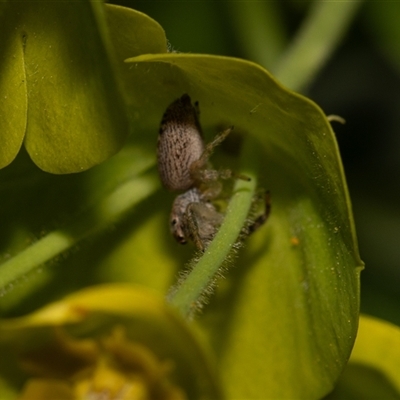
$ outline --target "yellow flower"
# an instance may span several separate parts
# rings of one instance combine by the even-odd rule
[[[13,378],[8,381],[8,391],[0,394],[21,400],[61,399],[136,400],[184,400],[190,398],[222,398],[203,350],[187,326],[154,294],[132,285],[105,285],[84,290],[24,317],[6,320],[0,322],[0,351],[7,361],[5,368],[15,372]]]

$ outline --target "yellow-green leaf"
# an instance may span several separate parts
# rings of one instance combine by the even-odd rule
[[[106,159],[119,150],[129,130],[123,102],[116,83],[109,55],[102,37],[102,22],[89,2],[82,1],[71,3],[66,2],[34,3],[24,4],[25,41],[24,54],[27,78],[28,100],[28,125],[25,142],[28,152],[35,163],[43,170],[55,173],[80,172]],[[94,8],[102,6],[99,2]]]
[[[144,14],[119,7],[108,6],[105,10],[103,3],[82,0],[73,2],[36,2],[26,1],[5,3],[0,14],[1,26],[0,38],[2,45],[0,51],[0,138],[1,142],[0,167],[6,166],[14,159],[23,141],[32,160],[43,170],[54,173],[80,172],[104,161],[120,149],[131,130],[128,118],[121,76],[123,59],[129,56],[150,52],[161,52],[166,46],[165,36],[160,26]]]
[[[400,395],[400,328],[390,323],[370,316],[362,315],[360,319],[359,329],[355,345],[348,364],[335,389],[332,394],[326,398],[330,400],[338,399],[350,399],[354,400],[359,399],[383,399],[387,400],[392,399],[398,399]]]
[[[0,19],[1,23],[0,36],[0,113],[0,168],[7,166],[14,159],[20,148],[25,134],[27,115],[27,98],[26,79],[23,58],[23,37],[20,35],[14,35],[12,31],[16,23],[15,16],[10,10],[10,4],[2,1]]]
[[[321,110],[309,100],[282,87],[263,69],[252,63],[231,58],[199,55],[170,54],[166,55],[144,55],[128,60],[133,69],[131,81],[143,87],[143,112],[147,109],[149,118],[141,118],[139,123],[156,131],[157,127],[151,115],[161,115],[171,101],[186,92],[200,104],[202,124],[209,127],[234,125],[236,130],[256,143],[260,153],[252,155],[258,158],[260,183],[266,189],[271,189],[272,213],[267,225],[255,234],[239,264],[230,274],[226,287],[220,289],[212,312],[206,313],[203,322],[210,340],[214,345],[229,397],[256,398],[318,398],[330,391],[347,361],[356,335],[359,301],[359,273],[362,265],[358,253],[349,199],[336,142],[331,127]]]

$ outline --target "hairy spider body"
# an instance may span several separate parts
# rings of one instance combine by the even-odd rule
[[[205,148],[203,140],[202,133],[198,118],[199,112],[196,103],[194,107],[189,96],[186,94],[179,99],[175,101],[169,106],[164,114],[161,124],[158,141],[158,168],[161,181],[168,190],[175,191],[184,191],[194,186],[195,180],[192,175],[193,168],[190,167],[196,162],[196,169],[201,168],[205,165],[198,161],[201,159]]]
[[[157,154],[159,175],[162,183],[168,190],[184,192],[177,196],[173,204],[170,217],[170,225],[171,233],[179,243],[184,244],[191,240],[199,250],[204,250],[214,237],[224,218],[211,201],[220,195],[222,186],[220,180],[236,178],[250,180],[244,176],[235,174],[230,170],[215,170],[210,168],[209,159],[215,149],[231,132],[232,126],[215,137],[213,141],[205,146],[199,120],[199,111],[197,101],[193,106],[189,96],[185,94],[169,105],[163,116],[159,133]],[[266,215],[257,218],[255,225],[247,227],[247,234],[251,233],[264,223],[269,213],[269,205],[267,201]]]

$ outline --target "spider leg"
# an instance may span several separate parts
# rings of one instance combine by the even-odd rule
[[[233,130],[233,126],[231,126],[220,133],[216,135],[216,137],[211,142],[207,144],[204,151],[199,160],[203,166],[204,165],[205,165],[210,157],[213,153],[215,148],[216,147],[222,143],[231,132]]]
[[[205,165],[217,146],[221,144],[232,131],[235,128],[232,126],[219,133],[214,139],[214,140],[207,144],[205,149],[199,160],[200,165]],[[207,170],[203,171],[208,175],[208,180],[214,180],[221,179],[225,180],[234,178],[248,181],[252,180],[250,178],[242,174],[238,174],[228,169],[223,170]]]
[[[215,148],[221,143],[222,143],[232,130],[234,127],[230,127],[219,134],[215,137],[213,141],[207,144],[204,150],[199,159],[193,162],[190,166],[190,172],[193,177],[198,180],[201,180],[201,175],[200,177],[199,171],[204,170],[207,163]]]
[[[187,234],[199,250],[204,251],[208,244],[212,241],[222,222],[223,218],[222,214],[218,212],[213,204],[207,201],[202,201],[189,204],[186,211],[186,216],[185,225],[187,229]]]
[[[187,207],[185,215],[185,225],[188,235],[194,243],[195,247],[201,251],[204,251],[205,247],[201,238],[198,224],[196,220],[196,217],[194,209],[194,205],[199,203],[190,203]]]
[[[264,195],[264,203],[265,210],[264,208],[264,213],[259,216],[247,227],[246,228],[246,234],[249,235],[255,232],[256,231],[267,221],[271,211],[271,203],[270,192],[266,191]]]
[[[228,169],[217,170],[209,168],[207,168],[209,159],[217,146],[223,142],[233,129],[233,125],[216,136],[213,141],[207,144],[202,154],[199,159],[193,162],[190,166],[190,174],[193,180],[197,182],[197,186],[200,187],[205,198],[210,199],[216,198],[220,194],[222,185],[218,182],[219,180],[240,179],[250,181],[251,179],[244,175],[236,173]]]
[[[201,165],[205,165],[217,146],[221,144],[232,131],[235,128],[232,126],[219,133],[214,139],[214,140],[207,144],[205,149],[199,160]],[[211,175],[213,172],[213,179],[230,179],[234,178],[248,181],[252,180],[250,178],[244,175],[235,173],[228,169],[229,170],[210,170],[207,172]]]

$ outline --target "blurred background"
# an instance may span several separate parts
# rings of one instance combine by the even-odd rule
[[[400,324],[400,102],[400,2],[365,2],[361,8],[340,45],[321,72],[304,93],[318,104],[327,115],[336,114],[346,119],[346,125],[333,123],[340,149],[352,200],[361,256],[366,265],[361,281],[361,311]],[[245,58],[259,63],[273,71],[275,61],[296,33],[309,9],[309,2],[284,1],[278,2],[226,1],[144,1],[114,0],[113,4],[131,7],[147,14],[163,25],[172,50],[182,52],[215,54]]]

